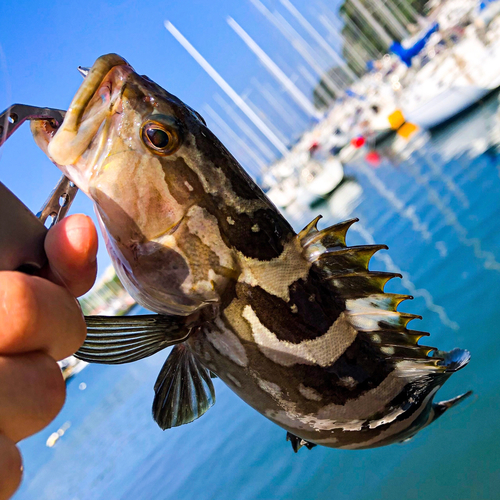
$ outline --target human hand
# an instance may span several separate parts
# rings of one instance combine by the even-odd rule
[[[45,242],[45,248],[49,263],[41,272],[42,277],[30,276],[18,272],[0,271],[0,500],[8,499],[19,486],[22,475],[21,457],[15,443],[41,430],[53,420],[62,407],[65,399],[65,383],[56,361],[73,354],[82,344],[86,335],[86,328],[83,316],[75,298],[87,292],[95,281],[96,273],[97,233],[91,219],[82,215],[74,215],[64,219],[49,230]]]

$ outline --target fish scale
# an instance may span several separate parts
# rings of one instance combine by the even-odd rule
[[[94,201],[112,261],[128,292],[141,304],[158,314],[134,317],[87,316],[88,336],[76,355],[85,361],[110,364],[132,362],[174,345],[154,385],[153,417],[162,429],[185,424],[203,415],[216,400],[211,377],[216,375],[251,406],[284,429],[294,450],[317,445],[358,450],[407,440],[469,394],[436,404],[432,399],[451,374],[468,364],[469,352],[458,349],[446,353],[418,343],[427,333],[407,329],[408,323],[419,316],[397,311],[399,304],[412,296],[384,293],[385,284],[398,274],[369,270],[370,258],[386,245],[347,246],[346,233],[357,218],[318,230],[319,216],[297,234],[211,131],[199,114],[147,78],[139,76],[125,60],[111,53],[98,59],[87,74],[56,134],[48,136],[39,122],[31,122],[35,140],[59,168]]]

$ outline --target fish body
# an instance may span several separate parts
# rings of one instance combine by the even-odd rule
[[[358,449],[384,445],[408,439],[464,397],[433,404],[434,395],[452,373],[468,363],[469,352],[457,349],[447,353],[417,344],[426,333],[406,329],[414,315],[397,312],[398,303],[411,297],[383,292],[385,283],[395,275],[368,270],[369,259],[385,245],[347,247],[345,237],[352,220],[319,231],[316,219],[297,235],[282,215],[212,133],[200,115],[146,77],[140,76],[120,57],[111,53],[97,60],[73,100],[60,129],[40,121],[32,124],[34,139],[67,176],[94,201],[108,249],[121,281],[138,303],[159,314],[130,318],[87,317],[88,337],[77,356],[92,362],[121,363],[139,359],[174,344],[155,385],[154,418],[163,429],[193,421],[216,401],[211,376],[217,376],[251,406],[287,431],[294,450],[319,444],[335,448]]]

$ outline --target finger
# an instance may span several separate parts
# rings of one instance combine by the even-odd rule
[[[49,356],[40,352],[11,356],[0,356],[0,432],[15,442],[25,438],[41,430],[53,420],[64,404],[65,394],[65,385],[59,365]]]
[[[64,288],[40,277],[30,276],[17,272],[4,271],[0,273],[0,323],[1,327],[0,342],[0,354],[12,354],[42,350],[57,360],[68,356],[75,352],[82,344],[86,335],[86,326],[79,306],[75,298]]]
[[[79,296],[87,292],[94,283],[97,271],[96,257],[98,241],[97,232],[91,218],[78,214],[63,219],[49,231],[45,240],[45,248],[49,262],[49,267],[44,276],[57,283],[66,286],[75,297]]]
[[[22,476],[22,461],[20,453],[13,441],[5,436],[0,434],[0,500],[6,500],[10,498],[19,486]]]

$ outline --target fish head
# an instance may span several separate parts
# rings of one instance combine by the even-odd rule
[[[37,143],[64,174],[92,199],[99,217],[108,249],[118,274],[129,292],[139,303],[155,311],[170,314],[188,315],[205,305],[218,300],[217,288],[223,285],[224,277],[210,275],[208,268],[204,270],[204,277],[193,278],[193,264],[180,247],[179,234],[186,229],[186,214],[198,207],[209,191],[210,176],[206,175],[202,182],[189,166],[199,164],[204,157],[194,138],[207,130],[203,118],[188,106],[146,77],[138,75],[126,61],[114,53],[99,58],[92,67],[74,98],[59,129],[55,131],[46,121],[32,121],[32,132]]]

